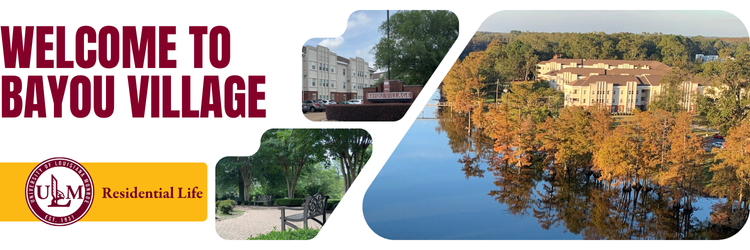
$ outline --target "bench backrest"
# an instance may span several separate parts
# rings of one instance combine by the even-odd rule
[[[321,215],[325,213],[327,200],[330,196],[325,196],[320,193],[316,193],[316,194],[307,197],[305,206],[307,206],[308,216],[310,218]]]
[[[272,200],[272,196],[270,195],[260,195],[257,197],[257,201],[260,202],[270,201]]]

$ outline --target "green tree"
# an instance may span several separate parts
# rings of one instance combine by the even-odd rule
[[[391,74],[390,79],[400,79],[408,84],[417,85],[425,85],[458,36],[459,21],[454,13],[443,10],[414,10],[412,11],[399,11],[390,16],[390,40],[386,36],[389,29],[388,22],[383,22],[380,27],[380,32],[384,35],[371,51],[375,56],[375,67],[385,68],[390,64]]]
[[[276,164],[281,167],[287,186],[287,194],[289,198],[294,198],[294,193],[297,186],[299,177],[303,169],[325,161],[326,160],[325,153],[326,151],[321,131],[317,129],[274,129],[266,132],[261,147],[267,147],[270,154],[274,155]]]
[[[325,146],[328,150],[328,154],[333,158],[338,160],[340,170],[344,178],[344,191],[346,192],[355,180],[372,154],[371,148],[372,142],[372,137],[367,131],[360,129],[328,129],[323,131],[324,135],[323,138]]]
[[[746,54],[733,60],[727,60],[723,62],[715,63],[706,63],[703,74],[711,78],[712,83],[709,89],[704,91],[706,95],[698,97],[698,110],[700,114],[705,115],[711,126],[716,127],[723,133],[727,133],[730,128],[738,126],[742,121],[747,120],[750,113],[750,91],[746,91],[750,88],[750,54]]]

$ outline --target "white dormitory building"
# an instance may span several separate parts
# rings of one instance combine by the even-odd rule
[[[363,58],[357,57],[348,59],[338,55],[330,50],[326,47],[318,45],[314,47],[307,45],[302,48],[302,100],[320,99],[327,100],[333,100],[337,102],[353,99],[362,99],[363,93],[363,88],[369,87],[374,84],[374,80],[371,78],[374,70]]]
[[[653,101],[662,91],[661,78],[672,69],[666,64],[656,61],[577,59],[552,59],[538,63],[538,78],[549,81],[551,88],[565,92],[565,106],[581,106],[588,107],[600,105],[614,112],[632,112],[635,108],[645,110],[648,104]],[[682,87],[685,92],[682,104],[686,111],[695,111],[695,106],[692,95],[702,93],[702,85],[692,82],[683,82]]]
[[[696,61],[700,61],[703,63],[717,61],[715,60],[721,61],[721,59],[719,59],[719,55],[711,55],[697,54],[695,55],[695,59]]]

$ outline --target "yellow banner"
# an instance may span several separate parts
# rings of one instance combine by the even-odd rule
[[[91,208],[80,221],[205,221],[207,217],[207,165],[203,163],[81,163],[91,176],[94,188],[94,193]],[[0,221],[39,221],[31,211],[26,202],[25,184],[32,171],[39,163],[0,163],[0,201],[2,201],[2,213],[0,213]]]

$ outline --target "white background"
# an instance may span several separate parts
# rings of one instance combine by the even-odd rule
[[[484,19],[500,10],[525,9],[702,9],[724,9],[734,14],[746,23],[750,22],[750,12],[742,1],[683,1],[679,3],[648,1],[597,1],[574,3],[559,1],[426,1],[410,3],[403,1],[327,1],[271,2],[225,2],[219,1],[162,3],[155,1],[126,1],[120,4],[97,2],[51,2],[4,1],[0,8],[0,26],[66,26],[68,60],[73,58],[73,36],[78,26],[89,25],[97,30],[104,25],[121,26],[177,26],[177,34],[170,37],[178,49],[169,56],[177,61],[178,69],[103,69],[98,65],[92,69],[6,69],[0,63],[0,75],[19,75],[25,81],[25,75],[116,75],[116,103],[113,117],[102,119],[92,114],[82,120],[71,115],[66,91],[62,118],[52,118],[52,96],[47,92],[47,118],[0,118],[0,162],[39,162],[55,156],[68,157],[80,162],[205,162],[208,166],[208,219],[204,222],[81,222],[65,227],[53,227],[40,222],[0,222],[0,245],[4,249],[22,248],[97,249],[103,248],[146,249],[310,248],[314,249],[377,248],[421,249],[492,248],[508,249],[589,248],[624,249],[661,248],[691,249],[742,248],[749,242],[750,230],[746,229],[726,241],[640,241],[618,242],[594,241],[392,241],[381,238],[370,230],[362,214],[362,200],[368,187],[431,95],[420,95],[403,120],[396,122],[323,123],[310,122],[300,113],[301,47],[311,37],[337,37],[344,32],[348,15],[360,9],[449,9],[460,19],[460,36],[422,92],[432,93]],[[374,148],[373,156],[319,235],[310,242],[225,241],[215,233],[213,214],[214,165],[224,156],[252,154],[258,148],[260,135],[269,128],[363,128],[372,133]],[[267,110],[267,118],[131,118],[126,75],[173,75],[173,107],[180,107],[178,75],[192,75],[192,107],[199,108],[202,75],[220,75],[222,79],[229,75],[266,75],[266,84],[258,89],[266,92],[266,100],[259,105]],[[192,69],[192,37],[187,33],[190,25],[209,26],[223,25],[230,29],[232,46],[230,65],[224,69]],[[204,67],[209,65],[205,46]],[[49,52],[47,58],[54,58],[54,50]]]

